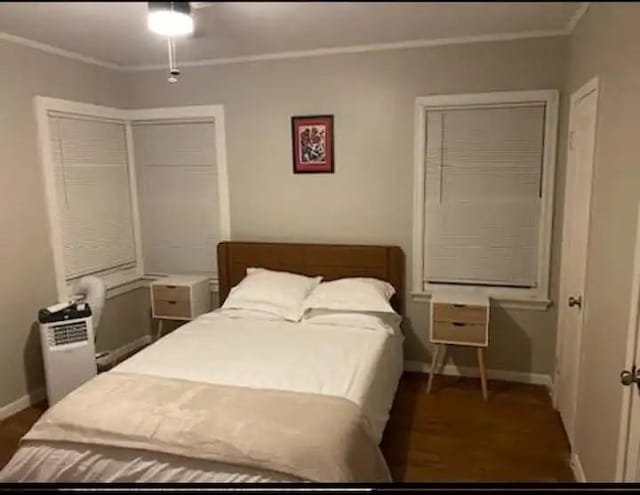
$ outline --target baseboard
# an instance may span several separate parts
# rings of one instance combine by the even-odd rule
[[[149,335],[145,335],[125,345],[115,349],[109,352],[109,357],[108,362],[113,363],[117,363],[124,357],[140,348],[145,346],[152,342],[152,337]]]
[[[578,482],[587,482],[586,477],[578,455],[572,452],[570,460],[570,466],[574,474],[575,480]]]
[[[32,405],[44,400],[46,396],[46,392],[44,387],[40,387],[4,406],[0,407],[0,421],[15,414],[23,410]]]
[[[543,385],[549,389],[552,387],[552,380],[551,375],[507,370],[487,369],[487,374],[488,378],[498,380],[523,383]],[[479,372],[478,368],[472,367],[463,367],[452,364],[448,364],[443,367],[439,367],[438,372],[445,375],[452,376],[479,377]],[[404,371],[428,373],[430,369],[430,363],[409,360],[404,362]]]

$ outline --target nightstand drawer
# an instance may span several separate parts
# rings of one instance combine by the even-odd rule
[[[157,301],[190,301],[190,291],[189,287],[183,286],[161,285],[154,284],[152,287],[152,297]]]
[[[485,324],[487,317],[487,308],[484,306],[478,306],[458,304],[440,303],[434,303],[433,308],[434,313],[433,320],[437,322],[459,322]]]
[[[154,317],[176,317],[191,318],[191,309],[189,301],[169,301],[154,299]]]
[[[437,321],[433,323],[432,340],[437,341],[476,345],[487,345],[486,325],[483,323],[473,323],[441,321]]]

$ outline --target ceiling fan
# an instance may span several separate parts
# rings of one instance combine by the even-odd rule
[[[214,5],[217,2],[148,2],[148,6],[147,25],[149,30],[157,34],[167,37],[169,61],[169,76],[168,81],[172,83],[176,83],[181,71],[177,68],[176,61],[174,38],[189,35],[194,33],[194,23],[192,10],[197,10]]]

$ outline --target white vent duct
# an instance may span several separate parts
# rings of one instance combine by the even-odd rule
[[[99,325],[102,312],[105,303],[106,293],[106,287],[103,280],[94,276],[86,276],[81,278],[74,290],[74,295],[81,298],[84,302],[88,303],[92,313],[94,331]]]

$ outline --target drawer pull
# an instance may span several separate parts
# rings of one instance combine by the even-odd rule
[[[169,305],[170,304],[175,305],[176,303],[176,301],[167,301]]]
[[[166,285],[166,288],[173,289],[177,288],[176,287],[176,285]]]
[[[467,306],[464,304],[453,304],[453,307],[459,308],[463,308]]]
[[[457,327],[462,327],[466,326],[466,323],[460,322],[452,322],[453,325]]]

